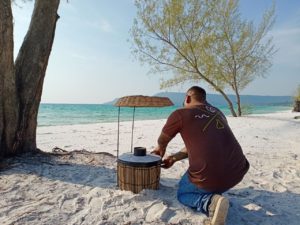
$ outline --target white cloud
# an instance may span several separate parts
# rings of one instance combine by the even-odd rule
[[[101,20],[100,23],[100,29],[104,32],[105,32],[109,33],[113,31],[111,24],[107,21],[105,20]]]
[[[109,21],[108,21],[104,19],[99,20],[101,21],[94,22],[96,21],[91,22],[91,21],[86,22],[87,25],[95,29],[97,29],[105,33],[111,33],[113,32],[113,28]]]
[[[82,54],[77,53],[73,53],[72,55],[71,53],[71,57],[77,59],[81,61],[97,61],[97,58],[91,56],[87,56]]]

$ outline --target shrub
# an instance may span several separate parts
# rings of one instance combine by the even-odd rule
[[[294,97],[295,101],[300,101],[300,85],[298,85],[298,87],[296,91],[296,93]]]

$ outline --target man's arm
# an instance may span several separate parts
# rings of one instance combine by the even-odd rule
[[[178,152],[174,154],[169,156],[165,159],[163,161],[161,166],[166,169],[171,167],[174,163],[183,159],[185,159],[189,156],[188,155],[186,147],[185,147]]]
[[[168,143],[175,137],[177,133],[179,133],[182,126],[182,120],[178,110],[176,110],[169,116],[166,123],[163,128],[161,133],[158,139],[158,146],[151,152],[158,155],[160,155],[163,159],[163,157],[165,154]]]
[[[189,158],[188,157],[188,155],[186,147],[183,148],[178,152],[170,156],[174,162],[179,161],[183,159]]]
[[[163,158],[164,155],[166,151],[166,148],[168,144],[171,140],[173,138],[171,138],[162,132],[159,137],[158,140],[158,146],[151,152],[158,155],[159,155]]]

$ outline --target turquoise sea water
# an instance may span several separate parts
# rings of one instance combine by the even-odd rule
[[[62,125],[83,124],[96,123],[111,122],[116,122],[118,119],[118,107],[110,105],[92,104],[41,104],[40,107],[38,117],[38,126],[49,126]],[[135,108],[135,120],[148,120],[163,119],[167,118],[169,114],[181,106],[171,106],[173,107],[151,108]],[[288,104],[281,105],[271,105],[247,106],[245,110],[248,113],[258,114],[265,113],[269,113],[286,110],[291,110],[292,106]],[[133,114],[133,108],[123,107],[120,110],[120,121],[131,121]],[[227,107],[222,106],[218,108],[220,108],[226,115],[230,115],[230,112]]]

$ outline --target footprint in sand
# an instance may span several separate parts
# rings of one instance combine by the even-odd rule
[[[66,194],[62,196],[59,200],[59,205],[60,209],[66,212],[73,212],[74,208],[74,199],[75,199],[80,195],[76,193],[77,194],[73,193],[75,194]]]
[[[85,205],[85,199],[86,198],[80,197],[76,199],[75,202],[75,206],[74,207],[76,208],[76,212],[78,212],[84,209]]]
[[[273,178],[278,179],[278,178],[282,178],[282,176],[281,172],[279,172],[275,171],[274,173],[273,171]]]
[[[273,188],[273,191],[282,193],[283,192],[287,191],[287,188],[280,184],[274,184],[272,190]]]
[[[161,202],[158,203],[156,203],[151,206],[148,210],[145,218],[146,221],[149,222],[157,220],[161,218],[167,208],[168,207]]]

